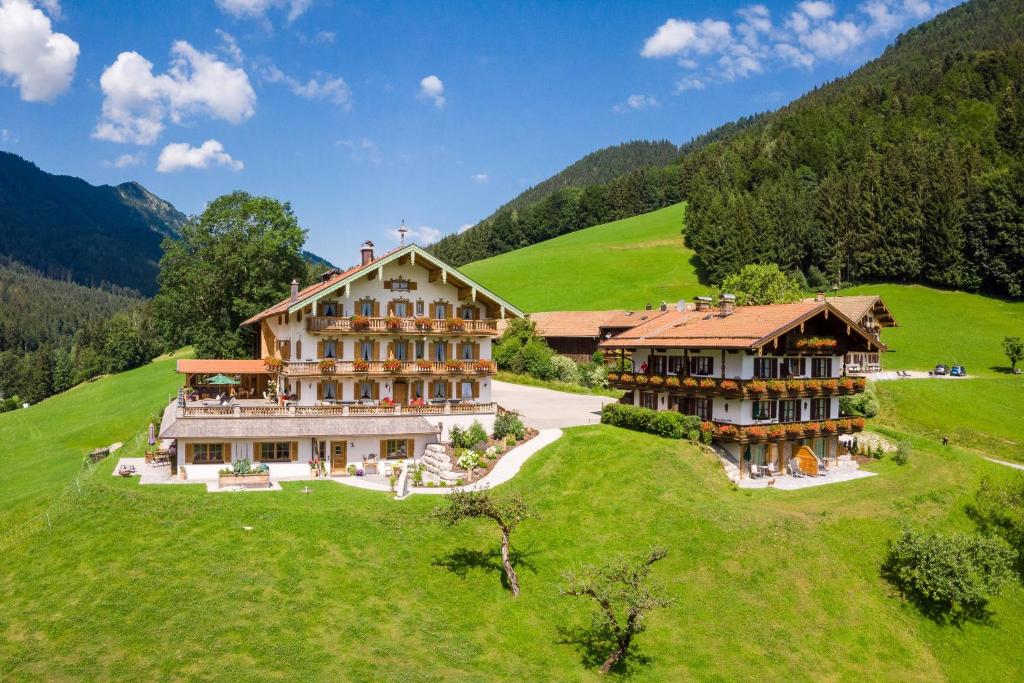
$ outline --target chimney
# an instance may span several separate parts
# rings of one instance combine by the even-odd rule
[[[368,240],[362,244],[361,251],[361,265],[365,266],[366,265],[374,260],[373,243]]]
[[[293,279],[291,283],[290,296],[290,300],[293,304],[297,301],[298,297],[299,287],[299,283],[297,279]]]
[[[660,311],[664,312],[668,310],[668,306],[666,302],[662,301],[660,305]]]
[[[653,309],[652,305],[649,303],[648,302],[645,306],[645,310],[649,311]]]
[[[816,293],[815,300],[817,302],[824,302],[826,298],[824,291],[820,291]]]
[[[696,311],[701,312],[708,311],[711,307],[712,299],[708,296],[696,296],[695,299],[695,307]]]
[[[731,294],[722,293],[719,300],[721,311],[720,316],[725,317],[731,315],[734,311],[736,296]]]

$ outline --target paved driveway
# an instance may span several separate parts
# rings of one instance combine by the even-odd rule
[[[517,411],[522,414],[525,425],[539,429],[551,429],[599,423],[601,406],[616,400],[609,397],[566,393],[540,388],[494,381],[492,389],[492,399],[504,408]]]

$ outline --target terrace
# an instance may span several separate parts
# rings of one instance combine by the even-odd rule
[[[782,423],[777,422],[743,426],[717,421],[708,421],[701,424],[702,431],[710,431],[715,439],[725,442],[750,443],[772,442],[862,432],[866,421],[860,417],[852,417],[817,421]]]
[[[283,405],[269,404],[262,399],[235,400],[229,405],[223,405],[215,401],[189,401],[176,405],[174,416],[178,418],[222,418],[226,417],[243,418],[294,417],[351,417],[374,416],[494,414],[497,410],[497,404],[492,402],[486,403],[455,399],[430,401],[423,405],[414,406],[372,401],[319,402],[315,405],[296,405],[290,402]]]
[[[354,316],[348,317],[311,316],[306,319],[307,330],[312,333],[355,332],[390,334],[400,333],[423,334],[433,333],[446,334],[457,333],[461,335],[497,335],[497,319],[472,320],[459,318],[435,319],[425,317],[405,318],[395,316],[383,317]]]
[[[488,375],[497,373],[496,363],[485,359],[471,360],[450,359],[445,361],[430,361],[423,359],[412,361],[405,361],[393,359],[364,361],[360,360],[338,360],[331,360],[282,362],[278,371],[290,377],[337,375],[436,375],[467,374]]]
[[[866,379],[849,377],[835,378],[751,379],[726,379],[706,377],[667,375],[624,372],[620,373],[610,372],[607,380],[619,389],[633,389],[666,390],[673,393],[703,396],[722,396],[732,398],[806,397],[825,395],[843,396],[863,392],[866,386]]]

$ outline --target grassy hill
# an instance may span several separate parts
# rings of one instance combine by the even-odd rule
[[[559,575],[579,563],[665,543],[671,553],[653,572],[677,602],[652,616],[629,672],[638,680],[746,679],[753,670],[766,680],[1014,680],[1024,666],[1024,589],[1015,584],[992,604],[992,622],[940,627],[897,598],[877,574],[886,543],[905,521],[933,529],[970,529],[962,507],[984,475],[1003,480],[1017,474],[954,449],[939,450],[930,440],[914,439],[915,453],[905,468],[886,460],[871,465],[880,477],[804,491],[732,491],[714,459],[691,445],[602,426],[577,428],[527,462],[518,478],[500,488],[521,491],[539,512],[514,541],[524,596],[513,600],[501,586],[495,529],[482,522],[449,529],[427,517],[439,500],[419,495],[398,504],[381,494],[318,481],[306,496],[297,482],[276,493],[210,495],[196,486],[145,486],[110,476],[115,462],[106,461],[54,523],[1,550],[0,679],[403,680],[599,680],[592,662],[600,653],[589,632],[588,605],[558,595]],[[147,417],[177,382],[170,358],[136,371],[104,379],[16,414],[0,415],[0,496],[4,524],[52,497],[70,481],[89,447],[125,439],[127,454],[140,452]]]
[[[693,252],[684,246],[681,234],[685,205],[677,204],[654,212],[585,229],[518,250],[469,264],[461,268],[465,273],[485,286],[508,296],[513,303],[530,312],[557,310],[596,310],[610,308],[641,308],[648,303],[673,302],[696,295],[707,289],[698,284]]]

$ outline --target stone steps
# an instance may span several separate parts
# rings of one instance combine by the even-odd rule
[[[462,479],[465,475],[453,471],[453,466],[442,444],[428,444],[424,453],[418,462],[425,469],[424,482],[432,481],[436,483],[444,481],[450,484]]]

